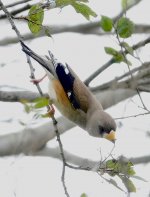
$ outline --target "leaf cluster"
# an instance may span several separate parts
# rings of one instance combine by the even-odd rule
[[[37,34],[43,29],[45,30],[45,34],[48,36],[50,36],[50,34],[49,30],[45,27],[43,26],[44,14],[44,9],[41,4],[37,4],[35,5],[34,5],[30,8],[27,19],[28,21],[28,26],[31,32],[36,35]],[[77,13],[79,13],[88,20],[90,20],[90,16],[95,17],[98,15],[85,3],[89,2],[86,0],[82,0],[78,1],[74,0],[56,0],[56,7],[62,8],[63,7],[70,5],[74,8]]]
[[[50,117],[49,116],[49,114],[48,113],[44,114],[43,113],[43,109],[49,105],[49,99],[44,97],[39,98],[35,99],[32,103],[29,103],[29,102],[25,100],[21,100],[21,104],[22,103],[24,107],[24,111],[28,114],[32,112],[33,112],[33,119],[44,118]]]
[[[135,176],[136,172],[135,172],[133,163],[129,160],[126,158],[122,156],[121,156],[117,159],[108,160],[106,163],[105,169],[104,170],[103,168],[104,172],[108,173],[111,177],[118,176],[121,180],[129,193],[132,192],[136,192],[136,188],[134,184],[131,179],[131,178],[135,178],[140,180],[145,181],[144,179],[138,176]],[[110,180],[105,180],[112,184],[119,189],[123,191],[118,185],[115,180],[111,178]]]
[[[134,31],[134,23],[129,19],[125,17],[121,17],[114,25],[114,23],[112,19],[106,16],[102,16],[101,19],[100,24],[102,29],[106,32],[112,32],[110,31],[114,30],[119,38],[117,39],[123,39],[131,37]],[[115,63],[125,62],[126,63],[129,65],[131,65],[131,64],[127,59],[123,53],[123,51],[121,51],[121,52],[111,47],[105,47],[105,52],[113,57]],[[120,43],[122,49],[126,50],[129,54],[133,56],[133,51],[132,47],[126,42],[124,41]]]

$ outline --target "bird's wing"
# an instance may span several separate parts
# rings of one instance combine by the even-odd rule
[[[59,62],[55,68],[57,76],[63,87],[65,91],[70,102],[75,109],[79,109],[87,113],[87,112],[89,108],[95,109],[99,108],[102,109],[102,107],[99,102],[98,102],[94,96],[86,86],[79,78],[75,73],[66,63],[65,67],[64,65],[60,63]]]

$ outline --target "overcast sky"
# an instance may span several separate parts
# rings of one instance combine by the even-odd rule
[[[15,196],[20,197],[34,196],[39,197],[48,197],[50,196],[65,197],[60,178],[61,178],[62,163],[56,160],[48,158],[32,157],[20,155],[16,157],[8,157],[0,158],[0,196],[5,197],[11,197]],[[43,55],[46,54],[48,49],[52,50],[56,57],[63,61],[68,63],[76,72],[82,80],[86,79],[92,72],[108,61],[109,57],[104,51],[104,46],[112,46],[117,47],[115,36],[101,37],[90,35],[83,35],[71,33],[64,33],[62,34],[54,35],[53,39],[46,37],[27,42],[30,47],[38,53]],[[114,158],[122,154],[128,157],[132,157],[146,155],[150,154],[150,146],[149,139],[146,135],[146,131],[149,131],[150,123],[148,115],[140,117],[121,120],[122,127],[117,129],[117,138],[116,147],[113,153]],[[19,44],[0,47],[0,64],[7,64],[1,68],[0,77],[0,87],[3,85],[9,85],[24,89],[36,91],[35,87],[30,83],[29,76],[30,75],[28,66],[26,62],[25,56],[20,49]],[[84,192],[88,194],[88,197],[99,197],[101,196],[110,197],[108,196],[123,197],[127,195],[106,182],[96,174],[68,169],[66,175],[66,183],[71,197],[79,197]],[[112,144],[102,139],[97,139],[93,138],[88,135],[78,127],[76,127],[62,136],[64,148],[74,154],[87,158],[95,160],[100,160],[100,150],[104,158],[107,156],[112,148]],[[27,122],[27,126],[31,126],[31,116],[24,113],[22,104],[4,103],[0,101],[0,131],[2,135],[11,132],[15,132],[23,128],[19,121]],[[46,24],[74,24],[87,22],[82,16],[77,14],[72,8],[68,7],[61,10],[57,9],[46,12],[45,21]],[[139,99],[136,95],[135,97],[120,103],[107,110],[113,117],[120,117],[128,115],[140,113],[142,110],[137,107],[141,104]],[[120,0],[91,0],[90,5],[95,10],[98,15],[106,15],[112,17],[117,15],[121,9]],[[150,18],[149,7],[150,9],[150,0],[144,0],[138,5],[126,14],[136,23],[145,23],[149,24]],[[100,84],[113,78],[118,75],[127,71],[127,66],[118,64],[110,68],[95,80],[92,85]],[[149,183],[133,180],[137,188],[137,193],[130,196],[132,197],[148,196],[150,190]],[[6,24],[6,21],[1,21],[0,40],[10,35],[15,36],[9,24]],[[148,180],[150,179],[150,165],[139,166],[134,167],[138,175]],[[143,52],[139,53],[142,60],[149,60],[150,56],[149,47]],[[132,44],[147,37],[144,35],[134,36],[128,41]],[[149,94],[144,93],[142,96],[145,103],[150,110]],[[18,28],[22,33],[28,31],[27,25],[18,23]],[[37,64],[36,67],[37,77],[39,77],[43,71]],[[42,84],[43,91],[47,91],[47,79]],[[54,139],[48,146],[54,147],[58,144]],[[120,181],[116,179],[119,186],[124,187]],[[5,121],[13,119],[10,125]],[[5,4],[13,1],[2,0]],[[140,64],[134,61],[133,67]],[[59,112],[56,112],[56,116],[59,116]]]

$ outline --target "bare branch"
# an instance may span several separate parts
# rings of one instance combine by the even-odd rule
[[[129,159],[136,165],[139,164],[145,164],[150,162],[150,156],[148,155],[149,156],[144,156],[132,158]]]
[[[105,90],[112,87],[113,88],[115,88],[117,83],[121,80],[122,80],[130,75],[130,72],[126,72],[126,73],[118,77],[114,77],[116,78],[104,84],[94,87],[91,88],[92,91],[103,90]],[[132,75],[133,74],[137,72],[141,72],[139,71],[143,70],[149,66],[150,66],[150,62],[146,62],[144,63],[140,66],[131,70]],[[141,77],[141,81],[140,79],[137,81],[138,85],[142,85],[144,83],[146,86],[149,82],[149,80],[146,80],[145,82],[145,78],[142,78],[145,76]],[[140,78],[139,76],[138,78]]]
[[[17,29],[15,24],[11,17],[11,16],[7,9],[4,5],[1,0],[0,1],[0,6],[2,10],[3,10],[7,17],[11,25],[13,30],[16,32],[17,36],[20,41],[22,40],[22,37],[18,29]]]
[[[64,25],[48,25],[47,27],[50,31],[51,35],[53,35],[61,33],[69,32],[85,34],[94,34],[100,36],[104,36],[113,34],[111,33],[106,33],[101,30],[99,20],[98,22],[94,22],[82,24],[72,26]],[[135,29],[134,33],[138,34],[141,33],[141,34],[145,33],[150,33],[150,26],[148,25],[135,25]],[[0,46],[4,46],[9,44],[13,44],[17,43],[18,39],[15,37],[8,37],[6,38],[2,38],[4,39],[0,40]],[[40,37],[44,37],[45,36],[45,32],[43,31],[41,31],[41,33],[35,37],[33,34],[29,33],[23,35],[25,41],[28,40],[32,40]]]
[[[138,89],[141,91],[146,92],[150,92],[150,88],[148,87],[142,86],[138,86]]]
[[[30,9],[33,5],[36,5],[34,4],[25,4],[27,5],[23,6],[22,7],[12,11],[11,13],[10,11],[10,15],[13,16],[15,15],[23,12]],[[51,7],[51,9],[55,7],[51,6],[51,1],[47,1],[46,3],[42,3],[41,1],[41,8],[45,9],[44,8],[50,9]],[[7,14],[5,13],[4,15],[0,15],[0,19],[4,19],[7,18]],[[65,4],[65,6],[69,5],[70,4],[69,0],[68,3]],[[87,0],[83,0],[81,1],[87,2]],[[81,0],[77,0],[75,1],[79,1]]]
[[[93,161],[85,158],[85,159],[81,157],[68,152],[69,151],[64,150],[64,155],[65,153],[67,163],[69,163],[76,166],[81,166],[79,167],[83,168],[87,169],[88,168],[94,171],[96,171],[97,166],[98,168],[99,162],[100,161]],[[46,147],[45,148],[39,151],[33,153],[33,155],[40,156],[44,156],[44,157],[46,156],[61,160],[61,157],[59,152],[59,148],[58,147],[54,148]]]
[[[21,132],[11,133],[6,135],[0,136],[0,155],[2,156],[9,155],[13,155],[23,153],[27,154],[27,155],[37,151],[44,147],[46,143],[50,140],[54,139],[56,137],[56,133],[55,133],[53,124],[52,122],[48,122],[46,123],[41,125],[33,128],[27,128],[29,127],[24,128]],[[59,130],[60,135],[61,134],[65,132],[75,126],[74,124],[65,118],[63,117],[61,117],[56,120],[58,120],[58,124],[57,126]]]
[[[134,118],[140,116],[146,115],[150,115],[150,112],[145,112],[147,113],[142,113],[133,115],[127,116],[116,118],[113,119],[117,120],[126,119],[130,118]]]
[[[50,111],[52,107],[52,104],[48,105],[47,104],[47,109],[50,115],[49,116],[52,120],[54,128],[54,131],[56,135],[60,150],[61,158],[62,156],[63,165],[62,174],[62,178],[61,178],[64,190],[67,197],[70,197],[68,192],[67,189],[65,182],[65,172],[66,162],[63,150],[63,146],[61,141],[60,136],[58,129],[57,122],[55,118],[54,113],[51,113]],[[23,43],[21,35],[19,31],[15,25],[12,19],[10,14],[7,9],[0,0],[0,5],[2,9],[5,13],[13,29],[16,33],[19,40],[23,49],[25,46],[25,44]],[[26,54],[28,64],[29,64],[31,75],[32,79],[35,79],[34,69],[31,62],[30,57]],[[37,83],[35,84],[40,95],[42,96],[44,95],[40,87],[39,83]],[[22,145],[22,141],[24,140],[24,135],[20,142],[17,145],[17,149]],[[15,151],[16,153],[16,148]]]
[[[99,161],[94,161],[89,159],[83,158],[68,152],[69,151],[64,150],[64,154],[65,152],[67,162],[72,164],[73,165],[77,166],[81,166],[81,167],[86,169],[88,168],[92,171],[96,171],[98,166],[99,166]],[[34,153],[33,154],[33,155],[42,156],[46,156],[54,158],[61,160],[58,147],[54,148],[45,147],[45,148],[41,150]],[[150,157],[148,154],[147,156],[143,156],[139,157],[129,158],[130,161],[135,165],[141,164],[145,164],[150,162]]]
[[[10,15],[15,15],[22,12],[27,10],[31,8],[32,5],[28,4],[22,7],[17,9],[10,12]],[[0,14],[0,19],[4,19],[7,18],[7,15],[5,14],[1,15]]]
[[[29,91],[0,91],[0,101],[7,102],[20,102],[21,100],[25,100],[31,102],[35,100],[35,99],[40,97],[39,93],[37,93]],[[46,94],[43,96],[48,97],[48,95]]]
[[[23,4],[28,2],[32,0],[22,0],[20,1],[14,2],[5,6],[7,8],[13,7],[17,5]],[[1,7],[0,9],[1,11]]]

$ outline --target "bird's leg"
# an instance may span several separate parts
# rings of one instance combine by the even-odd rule
[[[53,105],[51,103],[49,106],[48,113],[51,118],[55,113],[55,109]]]
[[[36,79],[31,79],[31,82],[34,84],[39,84],[47,75],[46,73],[42,78]]]
[[[47,113],[49,117],[53,117],[55,113],[55,109],[53,105],[53,102],[50,98],[49,102],[48,109]]]

